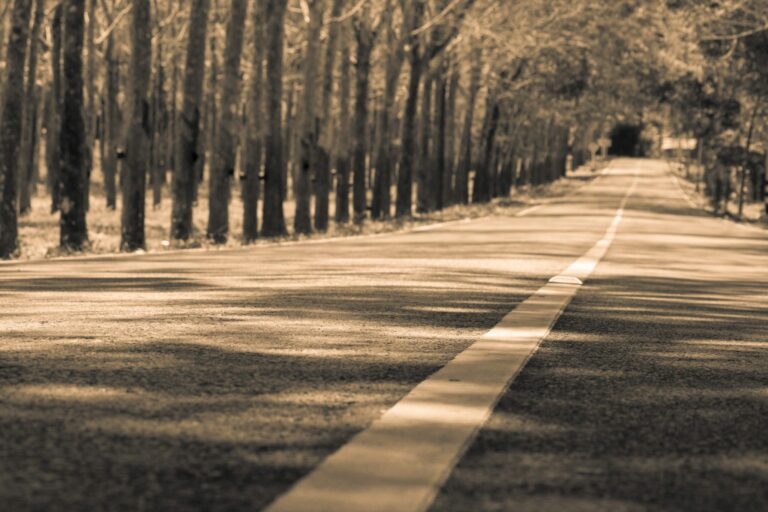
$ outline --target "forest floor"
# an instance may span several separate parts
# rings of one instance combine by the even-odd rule
[[[677,178],[680,186],[688,197],[697,207],[714,214],[710,201],[704,194],[701,182],[701,171],[694,166],[690,166],[687,176],[683,165],[670,163],[672,169]],[[735,192],[732,197],[726,205],[726,212],[723,216],[733,221],[758,226],[768,229],[768,219],[764,214],[764,204],[761,202],[744,202],[742,218],[738,218],[738,202],[737,195]]]
[[[488,204],[451,206],[440,212],[418,214],[406,221],[393,219],[377,221],[368,220],[363,225],[347,224],[339,225],[331,220],[328,231],[307,236],[290,235],[284,238],[259,240],[255,244],[271,244],[281,241],[374,234],[405,230],[436,223],[483,217],[504,211],[510,208],[520,208],[565,195],[592,179],[597,173],[586,166],[551,184],[515,190],[511,197],[496,199]],[[50,196],[44,192],[44,184],[38,184],[38,193],[33,196],[31,213],[22,217],[19,224],[20,251],[19,260],[33,260],[69,256],[59,249],[59,213],[50,214]],[[85,254],[106,254],[119,252],[121,200],[118,193],[118,204],[115,210],[107,208],[102,175],[96,171],[91,184],[90,207],[87,217],[90,246],[86,249]],[[229,209],[230,235],[228,242],[218,246],[211,244],[205,237],[208,214],[208,184],[204,181],[199,190],[199,200],[194,210],[194,236],[184,247],[212,249],[242,247],[243,205],[238,184],[233,184]],[[172,246],[169,235],[171,214],[170,186],[163,187],[161,204],[153,208],[151,201],[151,190],[147,190],[147,204],[145,226],[147,252],[160,252],[180,248]],[[292,232],[295,201],[287,200],[284,206],[288,231]],[[335,194],[330,195],[330,215],[333,220]],[[261,217],[261,203],[258,211]],[[395,197],[394,189],[391,197]]]

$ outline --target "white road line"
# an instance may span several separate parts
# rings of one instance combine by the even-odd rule
[[[540,203],[542,204],[535,205],[522,210],[514,215],[514,217],[523,217],[539,209],[549,203]]]
[[[674,174],[670,174],[671,178],[674,183],[681,194],[690,207],[694,209],[700,209],[700,207],[692,200],[687,192],[683,188],[680,183],[678,176]]]
[[[636,176],[603,238],[552,282],[543,287],[505,316],[499,324],[437,372],[422,382],[369,427],[357,435],[267,508],[268,512],[360,512],[414,512],[427,510],[439,489],[493,410],[498,400],[541,343],[581,286],[611,245],[623,216],[625,207],[639,180]]]
[[[425,226],[413,228],[408,232],[414,233],[431,231],[452,225],[457,224],[467,223],[472,221],[484,219],[490,216],[481,216],[483,217],[469,218],[464,218],[451,221],[447,221],[438,223],[430,224]]]

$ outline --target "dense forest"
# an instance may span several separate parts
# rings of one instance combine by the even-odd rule
[[[35,211],[57,218],[59,246],[66,252],[89,247],[89,221],[97,210],[118,211],[120,250],[133,251],[147,247],[147,212],[164,212],[164,237],[171,246],[188,246],[204,238],[213,244],[327,231],[332,222],[357,224],[440,211],[452,205],[485,202],[555,180],[591,158],[597,142],[618,125],[641,126],[646,146],[659,151],[665,134],[697,139],[691,158],[703,169],[702,186],[717,208],[734,194],[740,212],[744,202],[764,199],[768,68],[768,0],[595,1],[585,0],[87,0],[2,0],[0,7],[0,120],[0,258],[11,258],[24,249],[18,226]]]

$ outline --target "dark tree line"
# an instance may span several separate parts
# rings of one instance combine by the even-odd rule
[[[171,209],[167,236],[175,244],[191,243],[199,237],[193,217],[206,193],[207,221],[204,236],[216,245],[231,239],[233,188],[240,186],[242,242],[288,234],[286,212],[296,234],[327,231],[331,219],[340,224],[435,212],[455,204],[481,203],[512,194],[514,189],[548,183],[564,175],[569,158],[577,165],[585,159],[588,144],[605,131],[608,107],[592,108],[603,91],[595,73],[605,48],[592,34],[604,29],[593,20],[616,13],[602,10],[587,2],[533,2],[519,25],[521,13],[492,1],[468,0],[262,0],[190,0],[13,0],[1,14],[0,35],[8,42],[0,56],[3,66],[2,127],[0,141],[3,201],[0,207],[0,257],[11,257],[18,249],[18,216],[28,214],[38,181],[45,181],[52,211],[60,216],[61,247],[79,251],[88,244],[87,216],[94,199],[121,210],[120,248],[128,252],[146,247],[146,202],[160,209],[167,184]],[[594,49],[570,43],[574,33],[595,38]],[[96,193],[90,185],[97,174],[104,186]],[[561,84],[582,84],[564,91]]]

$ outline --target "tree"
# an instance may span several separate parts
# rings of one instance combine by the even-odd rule
[[[104,176],[105,190],[107,208],[114,210],[116,206],[117,189],[116,184],[118,143],[119,139],[120,111],[118,102],[119,86],[119,70],[116,53],[114,33],[110,32],[107,38],[105,51],[106,71],[104,103],[102,119],[103,125],[101,140],[102,171]],[[103,9],[110,26],[113,22],[113,9]]]
[[[451,68],[446,101],[445,124],[446,135],[445,146],[445,160],[443,196],[443,204],[448,207],[455,202],[455,172],[456,150],[456,137],[457,133],[456,118],[456,108],[460,77],[459,67],[455,62],[451,62]]]
[[[389,218],[391,208],[392,160],[394,159],[392,129],[392,125],[395,119],[395,106],[398,82],[405,57],[404,47],[405,39],[401,34],[396,33],[393,15],[392,3],[388,0],[385,5],[382,24],[386,31],[387,58],[385,72],[384,94],[379,119],[379,124],[378,128],[380,141],[378,154],[376,158],[376,171],[373,188],[372,211],[372,219]]]
[[[351,63],[349,46],[346,44],[348,40],[348,30],[344,30],[344,37],[339,58],[340,62],[340,73],[339,98],[338,137],[336,171],[336,201],[335,218],[336,222],[342,224],[348,222],[350,218],[349,205],[349,179],[350,157],[349,151],[350,127],[349,115],[350,107],[351,75]]]
[[[130,72],[129,109],[126,130],[126,152],[124,164],[124,179],[122,191],[123,205],[121,221],[121,250],[129,252],[145,248],[145,234],[144,227],[146,182],[148,158],[147,153],[150,135],[149,104],[147,95],[151,72],[151,36],[149,0],[133,0],[131,35],[132,44]]]
[[[190,16],[189,33],[195,36],[188,39],[184,80],[183,102],[177,125],[176,157],[174,161],[173,188],[173,205],[171,225],[171,236],[174,240],[187,241],[193,233],[192,212],[195,190],[195,164],[199,157],[197,149],[200,130],[200,117],[205,66],[205,56],[206,38],[210,0],[192,0],[190,7]]]
[[[84,101],[85,135],[85,166],[84,170],[85,182],[83,192],[83,200],[87,211],[89,207],[90,197],[90,184],[93,165],[94,144],[96,135],[97,114],[95,80],[96,75],[95,62],[95,28],[97,23],[96,14],[96,0],[86,0],[86,15],[87,25],[85,29],[85,40],[86,56],[84,77],[85,91]]]
[[[299,149],[299,165],[295,177],[296,208],[294,219],[294,232],[298,234],[309,234],[312,230],[310,207],[311,198],[310,183],[311,177],[318,167],[317,132],[318,121],[316,114],[317,86],[317,72],[320,44],[320,32],[323,22],[323,12],[324,4],[323,0],[308,0],[308,11],[309,21],[304,61],[304,86],[302,98],[301,131]]]
[[[431,175],[433,178],[430,183],[431,198],[430,205],[438,211],[444,209],[444,198],[447,194],[445,189],[446,175],[446,150],[447,124],[448,66],[447,60],[443,61],[438,69],[435,90],[435,112],[434,114],[436,138],[433,158],[434,164],[434,171]]]
[[[229,21],[227,25],[227,36],[224,57],[224,74],[221,93],[220,116],[215,137],[216,142],[212,148],[213,155],[210,176],[209,199],[209,216],[207,236],[213,243],[222,244],[226,242],[228,235],[228,208],[230,200],[230,181],[234,176],[238,126],[238,105],[240,86],[240,64],[244,35],[244,27],[247,10],[247,0],[232,0]]]
[[[287,0],[265,0],[265,15],[267,31],[267,40],[266,44],[267,56],[266,72],[267,110],[268,129],[265,138],[265,167],[262,235],[267,236],[281,236],[286,234],[281,186],[283,144],[282,135],[282,116],[281,107],[282,99],[284,22],[287,4]]]
[[[87,161],[83,101],[83,57],[85,0],[65,0],[63,16],[63,97],[60,136],[61,155],[60,210],[60,245],[62,249],[73,251],[81,251],[88,242],[85,205]]]
[[[413,161],[415,151],[416,119],[419,87],[422,75],[428,73],[430,62],[440,55],[457,35],[465,13],[473,5],[474,0],[448,2],[444,0],[437,3],[438,9],[433,18],[423,23],[427,6],[425,0],[420,0],[410,3],[400,0],[405,19],[406,45],[409,49],[408,54],[410,73],[406,103],[403,115],[403,127],[402,131],[400,169],[398,177],[396,215],[400,217],[412,215]],[[429,115],[425,110],[424,106],[431,103],[431,83],[425,83],[423,99],[422,118],[426,122]],[[422,185],[420,210],[426,209],[427,196]],[[430,137],[422,131],[422,160],[428,149],[423,141]],[[423,130],[429,130],[425,123]],[[430,8],[436,7],[430,3]]]
[[[405,46],[409,48],[407,53],[410,70],[406,102],[402,120],[403,125],[401,139],[401,156],[397,186],[396,217],[412,216],[413,159],[415,151],[416,119],[418,95],[419,87],[423,70],[419,37],[413,33],[421,22],[424,10],[423,0],[416,0],[410,5],[402,2],[404,17],[408,20],[406,24],[407,41]]]
[[[35,154],[37,149],[39,127],[38,122],[38,113],[39,109],[38,100],[37,69],[39,40],[44,14],[44,0],[34,0],[34,20],[29,38],[28,65],[25,96],[23,107],[23,117],[22,136],[20,148],[19,175],[19,210],[22,215],[28,213],[31,208],[31,190],[34,184],[36,159]]]
[[[243,202],[243,242],[248,243],[254,241],[258,236],[258,203],[260,192],[260,174],[262,162],[263,146],[263,121],[264,53],[264,8],[261,2],[256,2],[253,7],[252,24],[252,34],[253,44],[250,83],[247,104],[247,116],[243,168],[242,196]]]
[[[432,111],[434,80],[434,76],[430,71],[428,61],[425,65],[425,79],[422,86],[421,97],[419,155],[416,177],[417,185],[417,203],[416,208],[418,213],[426,213],[433,209],[430,204],[430,183],[432,163],[432,141],[433,137],[432,128]]]
[[[18,241],[17,190],[19,151],[22,133],[22,103],[24,95],[24,71],[31,6],[30,0],[14,0],[11,20],[12,26],[7,47],[7,62],[4,81],[2,110],[0,116],[0,180],[2,180],[2,204],[0,204],[0,258],[7,259],[13,256],[17,249]]]
[[[565,153],[571,150],[578,165],[589,142],[605,134],[611,123],[650,121],[662,127],[664,119],[654,95],[689,72],[698,79],[712,74],[722,83],[721,92],[756,115],[754,140],[766,137],[755,99],[764,96],[765,30],[764,0],[729,0],[713,5],[681,0],[675,10],[659,2],[562,0],[533,0],[524,3],[463,0],[330,0],[262,0],[254,11],[247,46],[244,40],[247,0],[172,2],[168,0],[149,0],[153,7],[151,69],[145,94],[149,110],[144,163],[129,162],[136,140],[124,132],[135,124],[132,84],[130,19],[134,0],[85,0],[83,99],[85,134],[82,199],[85,204],[94,137],[99,140],[107,206],[116,207],[118,160],[122,158],[121,186],[140,166],[151,178],[153,205],[159,206],[168,166],[173,169],[171,239],[178,243],[193,237],[193,211],[206,166],[209,170],[207,237],[219,244],[229,237],[229,205],[234,168],[239,161],[243,214],[243,243],[260,235],[279,236],[286,233],[283,211],[292,191],[296,199],[295,233],[328,229],[332,176],[336,176],[336,221],[341,222],[364,220],[370,202],[371,218],[389,217],[393,176],[397,183],[396,216],[411,216],[414,175],[418,185],[418,212],[438,210],[456,201],[469,202],[470,176],[475,175],[474,199],[482,201],[512,193],[515,185],[548,183],[563,174]],[[52,210],[60,205],[63,102],[62,70],[70,71],[61,61],[63,3],[41,0],[48,5],[51,27],[26,45],[40,53],[37,67],[32,50],[26,58],[21,145],[21,208],[29,203],[30,163],[40,131],[34,113],[35,77],[45,95],[46,155]],[[246,51],[247,94],[240,94],[240,56]],[[123,210],[134,227],[140,219],[135,203]],[[759,175],[740,174],[746,187],[758,188]],[[743,112],[734,144],[742,144],[745,134]],[[0,13],[7,18],[12,2],[2,2]],[[131,195],[145,187],[128,180]],[[180,51],[186,51],[186,60],[178,66]],[[685,109],[675,104],[676,117]],[[177,15],[190,8],[189,18]]]
[[[328,36],[325,53],[322,90],[321,113],[318,125],[320,132],[318,136],[315,189],[315,230],[322,232],[328,229],[330,181],[330,171],[332,151],[332,142],[333,122],[331,111],[338,37],[340,30],[340,23],[339,19],[345,0],[332,0],[331,18],[328,22]]]
[[[353,206],[355,223],[362,223],[366,216],[367,206],[366,183],[367,141],[368,106],[368,96],[370,77],[371,56],[378,27],[374,27],[372,24],[370,11],[366,5],[361,14],[354,19],[353,27],[356,42],[355,69],[355,98],[353,124],[353,146],[352,159],[353,181]]]
[[[483,133],[481,162],[476,171],[472,194],[472,200],[476,203],[489,202],[492,196],[492,186],[493,180],[491,175],[493,166],[493,153],[496,133],[500,116],[500,108],[497,97],[495,86],[489,86],[486,102],[486,119],[484,123],[484,129]]]
[[[62,38],[63,4],[61,3],[55,8],[51,24],[52,44],[50,59],[51,63],[51,87],[49,92],[48,105],[46,147],[47,185],[51,195],[51,214],[59,210],[61,165],[60,144],[61,114],[62,110],[62,72],[61,68],[62,50]]]

